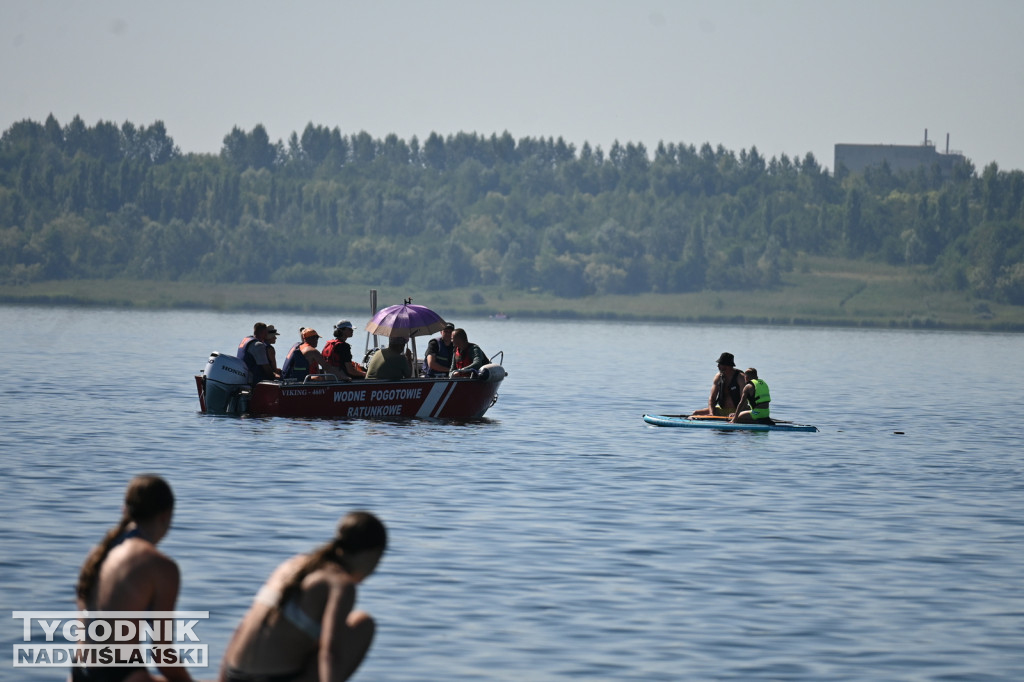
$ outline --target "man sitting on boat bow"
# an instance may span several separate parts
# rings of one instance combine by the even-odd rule
[[[455,354],[453,360],[453,369],[450,376],[470,375],[474,374],[490,361],[486,355],[479,346],[468,341],[468,336],[465,330],[457,327],[452,334],[452,338],[455,349]]]

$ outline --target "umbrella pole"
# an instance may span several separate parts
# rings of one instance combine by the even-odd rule
[[[371,321],[377,311],[377,289],[370,289]],[[371,334],[367,331],[366,344],[364,351],[364,358],[366,353],[368,353],[370,347],[369,343]],[[376,334],[373,334],[373,347],[377,348],[377,341]]]
[[[417,360],[418,358],[415,339],[415,336],[411,337],[413,355],[412,368],[412,376],[415,377],[419,376],[419,364]]]

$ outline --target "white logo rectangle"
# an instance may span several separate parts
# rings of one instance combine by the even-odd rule
[[[60,667],[77,666],[98,667],[153,666],[166,667],[209,667],[208,645],[202,644],[196,630],[200,622],[209,618],[209,611],[12,611],[12,618],[22,621],[22,642],[13,645],[13,667]],[[42,633],[42,641],[33,641],[34,632]]]

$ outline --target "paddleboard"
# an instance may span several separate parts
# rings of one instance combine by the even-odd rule
[[[787,423],[764,424],[750,423],[734,423],[723,417],[691,417],[687,415],[674,415],[670,416],[643,414],[644,421],[651,425],[667,427],[679,427],[726,430],[818,432],[816,426]]]

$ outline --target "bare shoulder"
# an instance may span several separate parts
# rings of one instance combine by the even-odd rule
[[[309,574],[303,582],[303,590],[311,590],[320,592],[330,600],[343,600],[347,598],[354,599],[356,587],[350,577],[342,571],[331,567],[323,567]]]
[[[297,571],[308,555],[299,554],[291,557],[280,564],[275,568],[267,582],[271,584],[282,584],[288,581]]]
[[[136,556],[132,573],[146,576],[155,584],[166,586],[175,592],[180,582],[180,568],[174,560],[154,547],[150,547],[148,551],[141,552]]]

